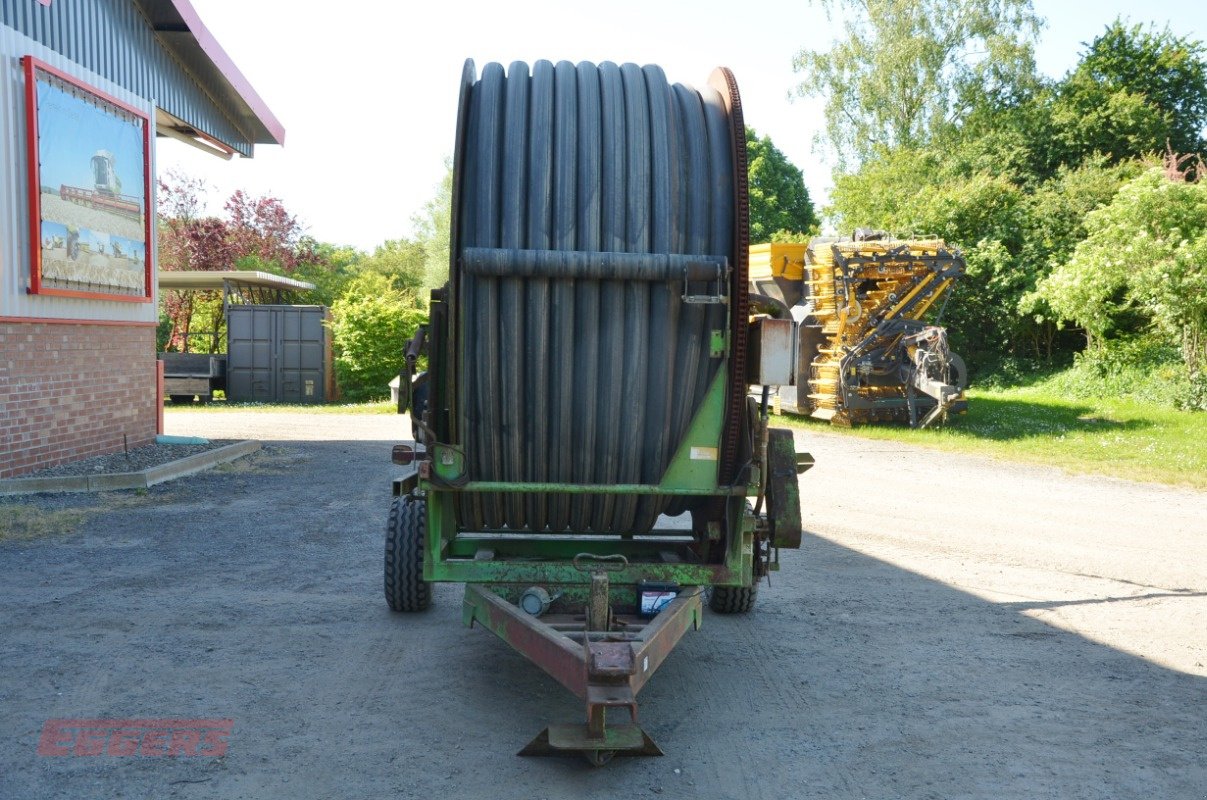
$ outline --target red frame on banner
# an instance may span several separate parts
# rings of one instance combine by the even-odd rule
[[[97,89],[62,71],[32,56],[23,56],[22,61],[25,78],[26,123],[29,188],[31,267],[29,293],[34,294],[131,302],[150,302],[152,298],[153,258],[152,229],[154,214],[151,204],[151,118],[146,112]],[[41,194],[38,129],[37,88],[37,71],[42,71],[142,120],[145,261],[144,292],[141,296],[57,288],[42,285]]]

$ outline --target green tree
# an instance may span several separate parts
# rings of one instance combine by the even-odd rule
[[[1038,291],[1057,314],[1084,327],[1091,347],[1106,347],[1114,339],[1150,330],[1181,347],[1183,359],[1193,376],[1207,366],[1207,184],[1169,180],[1161,169],[1151,169],[1123,186],[1110,203],[1088,214],[1085,223],[1089,235],[1075,247],[1070,258],[1040,284]]]
[[[418,239],[423,245],[425,253],[424,260],[425,273],[424,278],[424,285],[429,288],[438,287],[447,281],[450,261],[451,210],[453,178],[452,159],[445,159],[445,174],[437,188],[435,195],[425,204],[423,211],[412,218]]]
[[[1111,165],[1101,156],[1091,158],[1076,168],[1060,167],[1055,176],[1038,187],[1026,200],[1023,243],[1017,259],[1019,279],[1014,289],[1021,327],[1029,334],[1035,356],[1051,360],[1059,331],[1058,318],[1038,289],[1039,284],[1049,276],[1055,266],[1066,262],[1079,242],[1087,237],[1086,218],[1091,212],[1110,203],[1122,185],[1142,172],[1144,168],[1134,160]]]
[[[356,271],[361,274],[375,274],[387,279],[394,289],[418,297],[425,284],[427,249],[422,241],[403,238],[395,240],[388,240],[377,246],[372,254],[361,258],[356,265]]]
[[[1123,89],[1114,89],[1084,74],[1074,73],[1056,89],[1056,94],[1050,106],[1052,162],[1057,166],[1076,166],[1086,158],[1101,154],[1118,161],[1163,149],[1169,129],[1165,115],[1142,94]]]
[[[355,265],[364,257],[355,248],[324,243],[311,240],[307,245],[317,256],[317,260],[300,262],[289,277],[314,284],[316,288],[307,294],[305,301],[330,307],[343,293],[347,285],[355,276]]]
[[[1162,352],[1181,346],[1186,363],[1200,363],[1203,334],[1194,315],[1195,299],[1203,294],[1192,266],[1198,238],[1170,250],[1169,222],[1139,200],[1125,201],[1121,187],[1132,184],[1166,145],[1184,153],[1202,146],[1199,135],[1207,121],[1207,62],[1199,42],[1116,22],[1086,47],[1079,64],[1058,82],[1027,75],[1029,52],[1015,51],[1001,72],[1012,80],[989,84],[989,92],[953,90],[969,73],[962,68],[938,73],[935,107],[954,97],[946,113],[917,112],[915,77],[935,76],[934,62],[910,56],[921,52],[933,59],[940,53],[914,41],[900,53],[881,53],[892,29],[951,42],[936,31],[970,29],[957,15],[936,26],[924,21],[938,8],[961,9],[962,3],[829,0],[827,8],[860,9],[845,38],[819,64],[832,70],[819,89],[829,92],[828,125],[865,142],[848,144],[845,154],[858,161],[855,171],[837,171],[827,216],[841,232],[868,225],[901,234],[933,233],[964,249],[968,270],[946,315],[954,345],[977,361],[996,362],[1006,356],[1030,356],[1051,360],[1080,348],[1081,339],[1058,323],[1073,319],[1095,341],[1093,356]],[[1167,242],[1147,249],[1126,268],[1108,265],[1108,249],[1126,247],[1121,237],[1129,213],[1136,237]],[[974,3],[990,18],[1031,13],[1023,4]],[[1187,185],[1180,177],[1154,196],[1173,205],[1163,213],[1175,214]],[[864,89],[866,78],[883,108],[870,110],[849,100]],[[1028,25],[1022,25],[1013,41],[1027,45]],[[1114,240],[1102,228],[1105,216],[1113,217]],[[834,104],[836,84],[848,100]],[[914,128],[900,123],[905,117],[919,122]],[[1192,158],[1191,177],[1202,169]],[[976,70],[992,65],[974,60]]]
[[[900,235],[934,234],[963,249],[969,269],[949,312],[954,340],[970,354],[989,355],[1010,353],[1051,360],[1059,344],[1056,317],[1036,288],[1056,264],[1064,262],[1087,233],[1085,215],[1111,201],[1120,187],[1143,170],[1135,160],[1112,165],[1099,156],[1074,169],[1060,168],[1055,177],[1032,188],[1014,181],[1010,175],[981,171],[968,174],[968,162],[946,158],[934,148],[911,150],[901,148],[865,163],[857,173],[837,176],[828,213],[840,231],[862,226],[882,228]]]
[[[754,129],[748,126],[745,131],[748,160],[750,231],[751,242],[758,243],[770,241],[774,237],[814,233],[818,227],[818,220],[800,169],[790,162],[768,136],[759,137]]]
[[[825,96],[826,138],[843,163],[862,160],[895,147],[916,147],[930,143],[946,129],[958,125],[981,105],[1009,106],[1036,83],[1033,44],[1040,25],[1029,0],[819,0],[830,18],[843,11],[844,37],[827,51],[801,50],[794,59],[795,69],[804,77],[797,90],[803,96]]]
[[[1166,151],[1167,144],[1179,153],[1194,152],[1204,147],[1199,135],[1207,121],[1207,65],[1200,42],[1115,21],[1087,46],[1077,66],[1060,80],[1040,82],[1008,104],[979,104],[959,128],[947,131],[940,145],[949,160],[972,170],[985,170],[1010,176],[1012,180],[1032,190],[1056,176],[1062,167],[1071,169],[1088,162],[1116,164]]]
[[[402,368],[405,343],[412,337],[417,327],[425,321],[427,315],[416,298],[394,287],[385,275],[369,272],[358,276],[348,284],[342,296],[333,303],[331,324],[336,373],[342,394],[349,400],[366,400],[383,398],[389,395],[389,383]]]
[[[1093,152],[1111,154],[1117,161],[1165,149],[1167,143],[1176,152],[1194,152],[1203,148],[1201,133],[1207,121],[1207,70],[1202,43],[1173,35],[1167,28],[1161,32],[1117,20],[1092,42],[1078,65],[1057,88],[1052,113],[1069,164]]]

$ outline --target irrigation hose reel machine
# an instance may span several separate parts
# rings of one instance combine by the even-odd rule
[[[427,609],[433,582],[465,583],[463,622],[488,628],[577,695],[586,705],[586,724],[551,725],[520,752],[527,755],[578,753],[598,766],[614,756],[662,754],[637,723],[636,695],[687,630],[700,627],[703,600],[720,613],[750,611],[760,579],[779,567],[779,548],[799,548],[802,535],[798,475],[813,462],[796,454],[791,432],[767,428],[767,400],[750,397],[750,387],[783,381],[774,359],[749,359],[778,321],[750,317],[747,283],[748,215],[745,140],[740,97],[732,73],[718,68],[703,88],[669,83],[658,66],[552,62],[487,64],[479,75],[469,60],[462,77],[455,152],[450,282],[432,293],[430,322],[408,346],[398,409],[410,411],[415,441],[394,447],[394,461],[409,468],[394,481],[385,552],[385,593],[394,611]],[[623,722],[608,720],[615,708],[629,712]],[[691,524],[677,527],[667,518],[681,515]],[[413,375],[424,353],[428,369]]]

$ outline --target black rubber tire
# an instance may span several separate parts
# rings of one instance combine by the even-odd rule
[[[431,584],[423,580],[423,556],[426,533],[426,502],[410,495],[393,498],[386,530],[384,568],[384,589],[387,602],[393,612],[413,612],[426,610],[431,604]]]
[[[195,395],[188,395],[174,394],[169,396],[172,403],[177,404],[192,404],[195,398]]]
[[[709,599],[709,607],[713,612],[725,614],[747,613],[753,610],[757,599],[758,585],[756,584],[750,587],[711,587]]]

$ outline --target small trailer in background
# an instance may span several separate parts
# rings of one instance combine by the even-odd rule
[[[325,324],[330,312],[325,306],[290,303],[298,294],[315,289],[313,284],[259,271],[162,271],[158,273],[161,291],[222,291],[225,353],[164,352],[158,355],[164,366],[164,395],[176,402],[210,401],[217,390],[222,390],[230,402],[320,403],[336,398],[330,334]],[[223,335],[220,330],[191,333],[188,339],[207,338],[211,343]]]
[[[205,403],[213,399],[213,392],[220,390],[226,392],[226,354],[216,354],[164,352],[157,355],[163,364],[164,384],[164,395],[170,398],[173,403],[191,403],[195,398]]]

